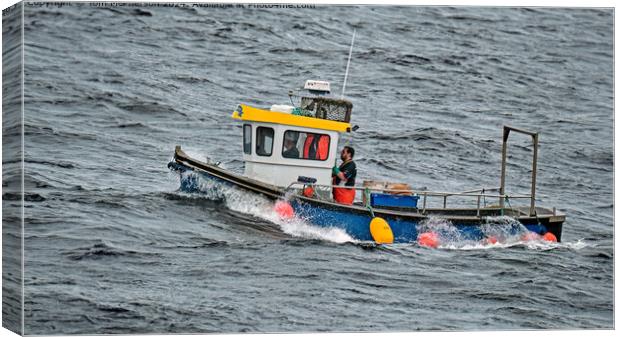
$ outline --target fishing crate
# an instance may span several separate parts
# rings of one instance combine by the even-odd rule
[[[383,207],[392,208],[417,208],[417,204],[420,196],[414,195],[401,195],[381,193],[370,193],[370,203],[371,207],[377,207],[379,208]]]
[[[409,185],[405,183],[397,183],[380,181],[368,180],[363,180],[363,187],[366,189],[370,189],[370,193],[380,194],[399,195],[405,195],[410,196],[414,194]],[[367,197],[366,193],[362,193],[363,204],[367,204]]]

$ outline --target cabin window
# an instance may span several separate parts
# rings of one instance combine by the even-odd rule
[[[331,139],[329,135],[324,134],[303,132],[299,131],[287,130],[284,134],[282,153],[282,157],[285,158],[326,161],[328,157]]]
[[[270,156],[272,155],[274,135],[274,131],[272,128],[264,127],[258,127],[256,137],[256,154],[263,156]]]
[[[243,129],[243,149],[244,153],[249,154],[251,154],[251,147],[252,133],[252,129],[251,125],[247,124],[244,124]]]

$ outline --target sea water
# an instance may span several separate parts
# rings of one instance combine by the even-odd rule
[[[613,9],[348,6],[311,6],[307,8],[100,6],[25,7],[25,179],[28,192],[25,227],[25,334],[50,334],[468,330],[613,328]],[[352,123],[361,129],[343,138],[355,148],[359,182],[369,179],[405,182],[420,190],[458,191],[499,185],[502,125],[540,131],[537,202],[567,214],[561,243],[507,241],[494,246],[454,239],[433,250],[412,243],[374,247],[359,243],[340,230],[317,228],[303,219],[279,220],[266,199],[235,189],[223,190],[205,184],[199,193],[180,192],[178,175],[166,169],[177,144],[201,161],[208,157],[235,172],[243,171],[241,126],[229,117],[239,102],[262,107],[288,103],[287,92],[309,79],[329,80],[337,94],[342,85],[352,30],[357,31],[346,93],[353,103]],[[511,134],[507,184],[509,193],[529,193],[532,149],[529,138]],[[449,205],[467,202],[448,199]]]

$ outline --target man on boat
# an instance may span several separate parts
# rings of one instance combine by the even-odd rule
[[[341,158],[343,162],[339,167],[334,166],[332,170],[332,185],[341,185],[343,182],[346,187],[355,187],[355,180],[357,172],[355,163],[353,162],[354,152],[355,152],[353,148],[349,146],[345,146],[341,152]],[[354,188],[333,187],[332,190],[333,197],[336,202],[344,204],[352,204],[354,200],[356,191]]]
[[[299,151],[296,146],[296,139],[292,138],[295,136],[286,137],[285,135],[284,144],[284,150],[282,154],[284,158],[299,158]]]

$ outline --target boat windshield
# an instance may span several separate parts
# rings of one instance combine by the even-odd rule
[[[301,109],[303,114],[312,116],[312,117],[337,121],[349,123],[352,108],[352,104],[350,101],[338,99],[322,97],[302,97],[301,102]]]

